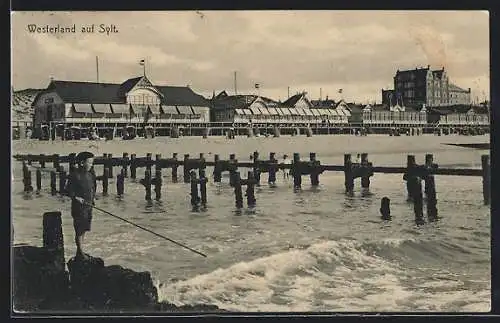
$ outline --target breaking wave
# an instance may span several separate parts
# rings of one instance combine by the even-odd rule
[[[490,294],[485,291],[485,285],[489,285],[489,277],[484,281],[460,281],[460,275],[436,267],[430,276],[428,268],[425,277],[416,264],[412,269],[410,265],[417,257],[417,263],[437,257],[451,257],[459,253],[472,253],[465,248],[451,243],[409,239],[388,239],[376,242],[362,242],[344,239],[337,241],[324,241],[307,246],[303,246],[246,262],[242,262],[166,286],[158,284],[160,299],[174,303],[178,305],[200,303],[214,304],[222,308],[233,311],[251,311],[270,312],[293,311],[463,311],[488,311],[490,307]],[[476,286],[478,291],[471,291],[472,286]],[[426,267],[432,267],[431,261]]]

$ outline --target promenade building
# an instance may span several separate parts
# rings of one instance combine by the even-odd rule
[[[470,105],[459,104],[455,105],[451,105],[446,107],[428,107],[428,123],[431,125],[443,127],[470,126],[489,126],[490,124],[489,111],[487,106],[483,105]]]
[[[52,80],[46,89],[38,94],[33,102],[34,115],[33,122],[35,132],[45,131],[48,127],[51,133],[54,127],[59,132],[61,127],[66,128],[74,126],[83,127],[89,127],[94,126],[98,128],[106,127],[115,129],[127,126],[133,126],[138,127],[146,125],[160,129],[166,125],[177,124],[201,124],[210,122],[209,101],[186,86],[175,86],[155,85],[145,76],[130,78],[121,84]]]
[[[389,126],[400,127],[425,126],[427,123],[427,112],[426,108],[419,109],[409,106],[408,107],[397,104],[390,106],[384,103],[380,104],[366,105],[363,109],[363,125],[377,127],[385,127]]]
[[[330,101],[328,105],[320,101],[311,102],[308,98],[306,92],[295,94],[282,103],[269,98],[255,95],[229,95],[224,91],[212,98],[212,114],[214,122],[220,122],[240,124],[258,124],[265,125],[269,124],[286,126],[287,125],[319,123],[328,124],[347,124],[350,113],[348,105],[342,101],[333,106]]]

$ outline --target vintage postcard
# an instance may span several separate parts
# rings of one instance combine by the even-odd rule
[[[491,307],[490,242],[490,137],[489,14],[484,11],[259,11],[43,12],[12,12],[12,281],[13,313],[122,313],[335,312],[489,312]]]

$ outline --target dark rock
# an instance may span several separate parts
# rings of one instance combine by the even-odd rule
[[[68,263],[72,291],[82,300],[92,306],[98,308],[118,308],[147,307],[157,303],[158,298],[156,288],[153,283],[149,272],[137,272],[116,265],[105,267],[103,260],[99,258],[89,257],[89,259],[79,259],[71,258]]]
[[[61,253],[43,248],[28,246],[14,247],[13,293],[14,299],[14,310],[27,312],[50,313],[87,313],[93,311],[112,313],[124,312],[135,313],[180,312],[218,312],[222,311],[216,306],[199,304],[178,306],[165,302],[158,303],[158,293],[149,272],[136,272],[118,265],[106,266],[101,258],[91,257],[84,259],[71,258],[67,263],[69,274],[60,263]]]
[[[18,247],[14,247],[13,258],[13,298],[15,310],[30,311],[46,306],[46,304],[59,302],[67,297],[69,292],[69,278],[68,274],[60,264],[60,255],[56,252],[50,251],[44,248],[29,246],[22,246]]]

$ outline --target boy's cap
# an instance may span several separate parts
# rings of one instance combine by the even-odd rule
[[[76,161],[78,162],[82,162],[87,159],[89,158],[93,158],[94,156],[95,155],[90,152],[84,151],[86,152],[80,152],[76,157]]]

